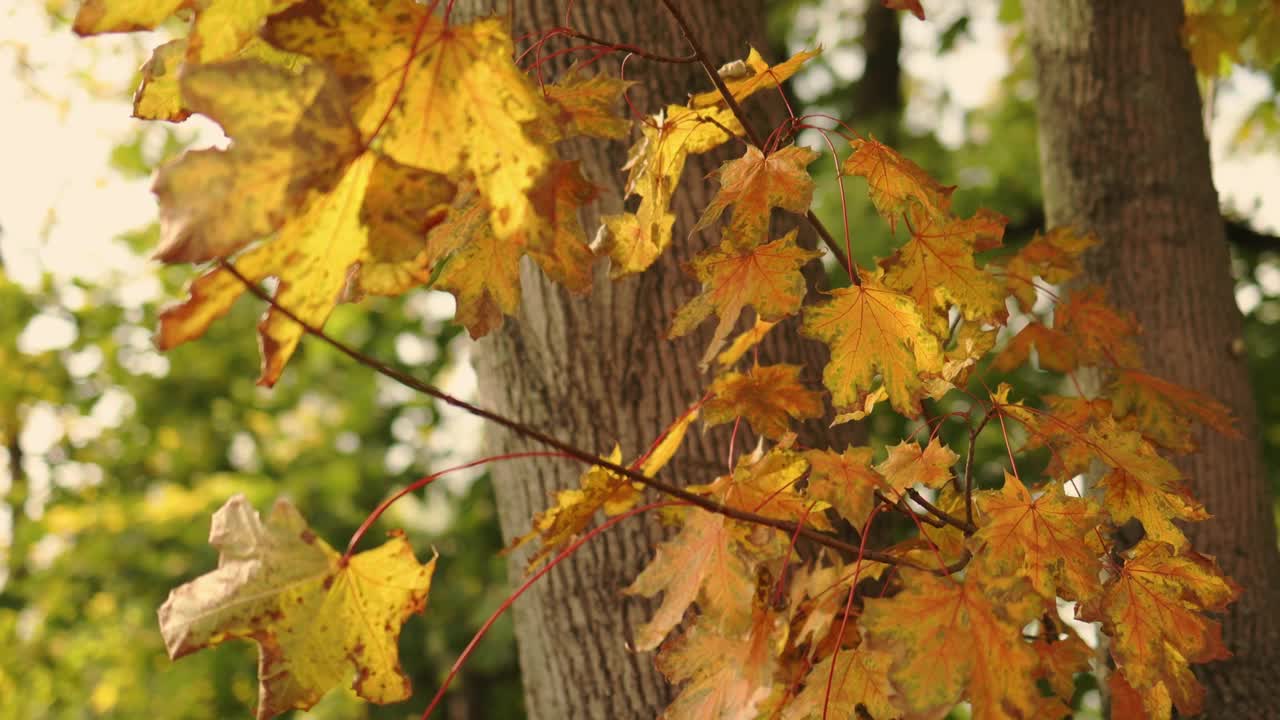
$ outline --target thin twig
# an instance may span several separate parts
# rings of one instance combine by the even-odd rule
[[[681,57],[661,55],[647,51],[640,47],[625,43],[617,43],[592,36],[570,28],[565,28],[565,34],[571,37],[616,50],[620,50],[645,59],[657,62],[676,64],[690,64],[698,61],[697,57],[693,54]]]
[[[886,496],[879,490],[874,490],[873,495],[874,499],[878,502],[886,505],[911,519],[939,528],[944,527],[946,523],[938,518],[927,514],[923,515],[914,512],[907,506],[902,498],[896,501]]]
[[[973,504],[972,499],[973,477],[973,465],[976,452],[976,440],[991,418],[998,410],[994,405],[985,415],[980,423],[975,427],[971,428],[969,435],[969,443],[964,470],[964,487],[966,511],[966,519],[969,525],[973,525]]]
[[[925,508],[928,512],[944,522],[963,531],[966,535],[970,535],[977,531],[976,526],[971,522],[967,522],[959,519],[932,504],[913,488],[907,490],[907,495],[915,502]]]
[[[731,111],[742,126],[747,137],[754,146],[765,152],[764,144],[759,134],[751,124],[741,106],[733,96],[708,55],[694,35],[684,15],[671,0],[661,0],[663,4],[676,22],[698,61]],[[850,259],[838,245],[829,231],[812,211],[808,211],[805,216],[807,220],[839,263],[849,272],[851,281],[856,285],[861,285],[860,273]]]
[[[704,510],[740,521],[774,528],[789,534],[797,534],[815,543],[856,557],[891,565],[902,565],[937,574],[948,574],[952,568],[929,568],[885,552],[865,550],[804,525],[727,506],[706,497],[602,458],[582,449],[559,440],[541,431],[487,409],[471,404],[365,354],[328,335],[322,330],[301,319],[291,310],[280,305],[276,300],[247,278],[227,260],[221,258],[219,265],[242,283],[249,292],[298,325],[307,333],[314,336],[354,361],[411,389],[499,425],[518,435],[559,451],[590,466],[597,466],[671,497],[683,500]]]

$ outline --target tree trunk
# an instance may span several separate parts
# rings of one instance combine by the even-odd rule
[[[672,206],[676,219],[673,247],[646,273],[617,282],[607,280],[605,262],[597,263],[594,291],[581,299],[548,282],[527,261],[522,267],[523,298],[518,317],[476,347],[475,360],[483,404],[603,455],[618,442],[627,460],[643,452],[663,428],[700,397],[711,378],[697,369],[712,328],[672,342],[666,339],[674,310],[698,291],[680,265],[718,238],[718,231],[688,232],[717,187],[704,176],[727,158],[742,154],[741,145],[731,144],[715,154],[691,157]],[[632,519],[593,540],[541,580],[515,604],[515,623],[528,712],[530,718],[654,718],[668,705],[672,695],[649,655],[627,649],[630,628],[648,619],[652,605],[620,594],[649,560],[663,530],[654,520]],[[556,490],[576,485],[584,467],[563,460],[531,460],[496,464],[492,468],[503,533],[508,540],[528,531],[533,514],[547,507]],[[574,2],[571,26],[593,35],[675,57],[689,54],[688,46],[659,3]],[[716,64],[747,56],[748,42],[764,48],[764,0],[704,0],[680,4]],[[626,66],[626,77],[640,81],[629,95],[638,110],[651,114],[667,103],[683,103],[690,92],[711,88],[699,65],[661,64],[633,58]],[[597,209],[583,215],[588,237],[594,234],[599,215],[621,211],[626,144],[580,143],[567,148],[564,155],[581,159],[585,174],[605,190]],[[690,432],[680,456],[663,475],[678,484],[708,482],[725,467],[728,432]],[[564,2],[534,0],[515,4],[515,36],[564,24]],[[806,364],[808,378],[816,387],[822,360],[819,344],[799,341],[792,333],[787,347],[770,355]],[[526,441],[490,427],[487,445],[495,453],[534,449]],[[525,553],[511,559],[512,578],[524,578]],[[617,63],[600,62],[600,70],[617,72]]]
[[[1254,400],[1241,356],[1231,350],[1241,339],[1241,319],[1234,302],[1227,244],[1212,177],[1193,68],[1179,38],[1184,12],[1181,0],[1118,3],[1114,0],[1028,0],[1024,5],[1029,39],[1038,67],[1040,141],[1046,214],[1050,225],[1072,224],[1095,231],[1104,242],[1088,259],[1089,276],[1105,286],[1114,304],[1134,312],[1144,329],[1141,342],[1153,373],[1211,395],[1233,409],[1246,439],[1229,439],[1210,432],[1201,434],[1201,452],[1177,463],[1214,518],[1188,529],[1195,548],[1213,556],[1246,590],[1225,620],[1224,637],[1235,657],[1200,669],[1214,718],[1270,717],[1280,708],[1280,684],[1274,681],[1280,635],[1280,564],[1273,511],[1263,473]]]

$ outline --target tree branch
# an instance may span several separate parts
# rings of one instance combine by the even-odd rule
[[[670,0],[661,1],[676,22],[698,61],[731,111],[742,126],[747,137],[754,146],[765,152],[764,142],[748,119],[741,106],[730,91],[706,52],[693,34],[687,21],[680,9]],[[839,263],[846,269],[852,282],[856,285],[861,285],[860,275],[856,267],[839,246],[830,232],[816,215],[810,210],[804,216]]]
[[[328,335],[323,330],[304,321],[243,275],[228,260],[220,259],[218,265],[240,281],[249,292],[298,325],[305,331],[354,361],[411,389],[499,425],[523,437],[559,451],[590,466],[598,466],[668,496],[682,500],[700,508],[735,520],[774,528],[789,534],[797,534],[815,543],[852,556],[886,564],[905,566],[941,575],[956,571],[950,567],[929,568],[885,552],[864,550],[807,526],[727,506],[672,484],[609,461],[524,424],[450,395],[431,385],[365,354]]]

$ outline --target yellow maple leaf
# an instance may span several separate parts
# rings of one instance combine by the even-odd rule
[[[1240,437],[1229,408],[1204,394],[1137,370],[1127,369],[1118,373],[1110,392],[1115,418],[1131,418],[1133,427],[1150,440],[1169,450],[1185,452],[1195,451],[1196,446],[1191,437],[1190,420],[1194,419],[1228,437]]]
[[[321,327],[338,301],[350,293],[361,291],[360,268],[368,263],[372,274],[365,290],[395,295],[425,278],[424,256],[412,245],[396,256],[382,238],[402,216],[437,220],[455,188],[440,176],[404,166],[366,149],[345,111],[345,99],[328,74],[314,65],[297,74],[249,60],[194,67],[184,75],[184,96],[194,109],[215,118],[233,139],[230,149],[191,152],[161,170],[154,187],[161,206],[162,246],[157,255],[168,263],[230,259],[236,270],[251,282],[277,277],[276,302],[313,327]],[[163,311],[157,343],[163,350],[198,337],[246,290],[238,278],[218,266],[192,282],[187,301]],[[285,314],[273,308],[259,325],[263,362],[261,384],[275,383],[305,330]],[[366,194],[371,178],[396,178],[422,191],[389,216],[375,198],[366,211]],[[403,273],[396,282],[388,278],[398,264]],[[274,99],[267,105],[260,101],[264,92]]]
[[[727,348],[716,356],[716,361],[722,369],[733,366],[744,356],[746,352],[757,346],[777,323],[758,319],[751,328],[741,333],[731,342]]]
[[[820,54],[821,50],[807,50],[797,53],[787,60],[771,67],[753,46],[746,60],[733,62],[719,71],[726,86],[736,101],[740,102],[759,90],[774,88],[792,76],[804,63]],[[724,99],[717,89],[694,95],[690,102],[690,107],[699,108],[725,104]]]
[[[214,514],[209,542],[220,550],[218,568],[172,591],[159,612],[160,629],[171,659],[233,639],[253,639],[259,646],[260,693],[257,717],[264,720],[293,709],[309,709],[329,690],[347,680],[355,670],[354,691],[367,700],[382,704],[401,701],[411,696],[410,682],[399,665],[397,642],[402,622],[425,609],[436,559],[420,565],[404,536],[397,534],[381,547],[352,556],[348,562],[308,528],[305,521],[288,500],[278,500],[265,524],[243,495],[236,495]]]
[[[604,250],[615,261],[611,273],[615,278],[645,270],[670,245],[673,216],[670,212],[670,204],[689,155],[708,152],[743,132],[741,125],[730,110],[713,108],[698,110],[676,105],[671,105],[642,124],[642,138],[631,148],[625,169],[630,170],[625,190],[642,198],[636,212],[603,217],[608,232]]]
[[[921,374],[941,371],[943,361],[937,338],[926,329],[918,305],[908,296],[887,289],[881,282],[882,274],[864,274],[862,285],[833,290],[831,302],[809,307],[805,309],[802,334],[824,341],[831,349],[831,356],[822,376],[837,409],[856,409],[864,397],[873,390],[877,370],[891,403],[898,412],[912,416],[919,413],[919,397],[924,385]]]
[[[688,266],[688,270],[703,284],[703,292],[677,310],[670,333],[671,337],[684,336],[714,312],[720,317],[713,338],[702,358],[704,368],[714,358],[736,325],[746,306],[754,307],[758,319],[772,322],[796,312],[804,301],[807,285],[799,269],[822,253],[798,247],[795,243],[797,231],[793,230],[785,236],[772,242],[745,248],[735,246],[727,239],[719,247],[700,252]]]
[[[868,139],[857,138],[850,142],[854,152],[843,163],[843,173],[864,177],[867,181],[872,204],[895,231],[899,216],[915,208],[929,215],[942,216],[949,211],[953,186],[943,187],[915,163],[872,137]]]
[[[643,485],[632,481],[601,466],[592,466],[580,478],[579,487],[557,491],[554,505],[534,516],[530,531],[514,540],[506,552],[515,550],[536,537],[541,541],[540,549],[529,558],[528,567],[532,568],[553,552],[567,545],[585,531],[598,511],[603,511],[606,516],[615,516],[631,509],[643,494]],[[698,417],[699,411],[694,409],[681,416],[664,431],[663,435],[642,461],[637,461],[643,474],[653,477],[670,461],[682,443],[688,428]],[[621,449],[616,446],[606,460],[615,464],[621,462]]]
[[[512,60],[513,43],[502,18],[483,18],[470,23],[447,23],[425,6],[408,0],[305,0],[272,17],[262,30],[263,36],[275,46],[319,60],[341,75],[354,107],[353,114],[364,139],[401,163],[459,179],[463,172],[471,176],[492,212],[491,221],[495,235],[505,240],[527,224],[535,212],[527,195],[551,165],[553,156],[548,143],[535,138],[530,126],[553,116],[547,102]]]

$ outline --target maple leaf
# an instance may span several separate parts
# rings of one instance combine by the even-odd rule
[[[993,368],[1001,372],[1010,372],[1028,361],[1032,348],[1036,350],[1040,368],[1046,370],[1062,373],[1072,372],[1081,365],[1077,352],[1077,346],[1070,337],[1056,329],[1048,327],[1036,320],[1025,325],[1002,351],[998,354],[992,364]]]
[[[1097,238],[1090,233],[1079,234],[1072,226],[1055,228],[1043,235],[1038,233],[1004,264],[1010,280],[1010,291],[1019,301],[1024,310],[1029,311],[1035,303],[1035,287],[1033,280],[1037,275],[1050,284],[1063,284],[1082,273],[1081,257],[1085,250],[1098,244]]]
[[[631,121],[616,114],[615,109],[624,94],[635,82],[600,74],[588,76],[581,66],[575,65],[554,83],[545,86],[545,97],[555,111],[554,127],[561,138],[583,136],[610,139],[623,139],[631,128]]]
[[[84,0],[73,22],[74,31],[83,36],[105,33],[128,32],[154,29],[181,9],[188,8],[194,11],[190,32],[182,42],[183,54],[194,63],[201,64],[229,58],[251,41],[266,17],[288,7],[297,0],[259,0],[253,3],[245,3],[234,0],[208,0],[194,5],[186,0]]]
[[[465,326],[473,338],[478,338],[501,326],[505,316],[515,315],[521,296],[520,259],[527,252],[549,278],[577,292],[585,292],[591,288],[591,263],[594,256],[587,245],[577,210],[597,196],[598,188],[583,177],[578,161],[556,161],[528,195],[537,214],[510,238],[500,239],[492,227],[492,215],[481,197],[474,194],[462,194],[446,221],[430,232],[425,253],[430,264],[440,269],[435,285],[454,294],[457,301],[456,320]]]
[[[220,551],[217,569],[173,590],[159,612],[160,629],[171,659],[235,638],[253,639],[259,646],[260,693],[257,717],[265,720],[292,709],[308,709],[355,671],[354,691],[366,700],[383,704],[407,699],[411,694],[410,682],[399,666],[397,643],[401,625],[410,615],[424,611],[436,560],[420,565],[404,537],[397,533],[381,547],[355,555],[347,561],[312,533],[294,506],[286,500],[278,500],[265,524],[243,495],[233,496],[213,516],[209,542]]]
[[[751,47],[746,61],[736,61],[719,70],[721,77],[730,93],[738,103],[760,90],[774,88],[792,76],[804,63],[820,54],[821,50],[807,50],[797,53],[782,63],[771,67],[753,46]],[[689,104],[693,109],[725,104],[724,98],[717,89],[693,95]]]
[[[669,719],[700,718],[723,720],[752,720],[757,717],[757,707],[770,693],[776,661],[772,651],[785,627],[767,608],[754,607],[750,628],[744,633],[725,633],[711,623],[701,621],[681,636],[665,644],[656,661],[657,667],[672,684],[686,683],[677,697],[660,717]]]
[[[789,449],[795,435],[790,435],[765,454],[756,454],[737,463],[730,475],[722,476],[711,484],[690,486],[691,491],[710,495],[727,506],[779,519],[796,519],[804,516],[808,524],[822,530],[832,530],[830,523],[822,512],[827,505],[807,498],[795,487],[808,469],[808,463],[801,454]]]
[[[675,537],[658,545],[654,558],[625,590],[627,594],[651,597],[662,591],[662,602],[651,619],[636,630],[635,646],[638,651],[652,650],[681,622],[687,609],[702,596],[700,607],[704,617],[713,618],[722,632],[731,632],[746,627],[750,620],[752,594],[755,582],[741,546],[745,541],[745,532],[741,525],[716,514],[699,509],[691,509],[681,514],[682,527]]]
[[[1125,680],[1123,669],[1118,668],[1108,676],[1108,684],[1111,696],[1110,717],[1114,720],[1144,720],[1153,719],[1160,720],[1173,717],[1173,709],[1172,700],[1166,687],[1160,683],[1140,694]]]
[[[1191,452],[1196,447],[1191,437],[1189,423],[1192,418],[1228,437],[1239,437],[1230,409],[1206,395],[1137,370],[1126,369],[1119,371],[1110,393],[1116,418],[1132,417],[1133,427],[1153,442],[1169,450]]]
[[[1078,355],[1083,363],[1096,365],[1107,364],[1119,367],[1133,367],[1141,364],[1140,351],[1134,339],[1140,332],[1140,328],[1131,314],[1117,310],[1106,302],[1104,289],[1099,286],[1090,286],[1075,291],[1066,300],[1055,308],[1055,324],[1076,343]]]
[[[838,454],[829,450],[809,450],[803,454],[810,464],[810,475],[807,488],[809,494],[813,497],[827,502],[854,527],[861,529],[875,504],[874,490],[889,488],[884,479],[870,467],[873,451],[871,447],[848,447],[844,452]]]
[[[470,23],[449,23],[413,0],[304,0],[269,18],[261,33],[274,46],[319,60],[342,76],[362,138],[400,163],[457,178],[464,171],[471,176],[492,212],[493,233],[506,240],[529,222],[536,213],[527,195],[551,165],[553,155],[548,144],[535,138],[531,126],[553,116],[550,106],[521,70],[512,61],[513,44],[502,18],[483,18]]]
[[[931,315],[939,331],[945,332],[947,321],[945,311],[953,304],[961,310],[966,320],[1002,323],[1006,316],[1004,286],[994,275],[976,266],[973,257],[979,235],[1001,236],[1008,219],[988,213],[964,219],[915,211],[911,239],[893,255],[881,263],[885,270],[885,283],[887,287],[907,293],[923,308],[941,310]]]
[[[1221,613],[1239,595],[1239,588],[1225,578],[1211,559],[1191,551],[1180,552],[1167,543],[1144,539],[1136,546],[1096,601],[1081,606],[1078,611],[1081,618],[1103,622],[1103,629],[1112,640],[1112,655],[1127,681],[1145,700],[1166,691],[1182,716],[1193,717],[1202,710],[1204,692],[1188,665],[1227,658],[1230,654],[1222,642],[1220,623],[1205,616],[1205,612]]]
[[[596,251],[611,258],[610,277],[615,280],[630,274],[641,272],[653,264],[669,244],[675,216],[668,212],[642,217],[634,212],[601,216],[603,224],[600,244]]]
[[[365,148],[345,112],[345,99],[328,74],[314,65],[297,74],[250,60],[194,67],[184,74],[183,93],[192,108],[216,119],[233,139],[230,149],[193,151],[162,169],[153,188],[160,201],[162,246],[156,255],[166,262],[197,262],[228,257],[256,241],[231,261],[238,272],[253,283],[272,276],[279,280],[274,300],[310,326],[321,327],[336,304],[354,287],[360,288],[359,270],[365,263],[378,268],[367,289],[394,294],[413,286],[412,278],[425,278],[421,255],[406,251],[401,283],[387,282],[386,274],[397,261],[383,254],[387,244],[376,241],[382,232],[395,232],[378,224],[388,218],[375,201],[368,214],[363,210],[371,176],[404,178],[422,193],[400,203],[402,216],[436,220],[455,189],[441,176],[402,166]],[[162,312],[157,344],[164,350],[202,335],[214,320],[227,312],[246,287],[223,267],[216,267],[191,283],[188,300]],[[260,384],[275,383],[305,330],[274,307],[259,325],[263,362]],[[269,93],[274,102],[263,107],[260,93]]]
[[[936,489],[951,479],[953,466],[959,457],[935,437],[930,439],[928,445],[922,448],[914,442],[905,441],[891,448],[887,458],[874,468],[884,478],[885,484],[900,495],[917,484]]]
[[[750,350],[760,343],[777,322],[768,321],[757,319],[751,328],[739,334],[726,349],[716,356],[716,361],[721,368],[726,368],[734,365]]]
[[[1194,499],[1176,467],[1158,455],[1154,448],[1135,432],[1121,430],[1115,423],[1107,420],[1090,429],[1087,438],[1095,449],[1099,460],[1112,468],[1097,482],[1104,494],[1104,506],[1118,526],[1134,517],[1142,522],[1147,537],[1180,548],[1188,544],[1185,536],[1171,521],[1201,521],[1210,517],[1201,503]]]
[[[962,388],[980,360],[987,357],[997,340],[999,333],[999,327],[982,325],[972,322],[961,322],[957,330],[953,331],[954,341],[953,346],[945,351],[942,369],[937,375],[924,378],[925,391],[931,398],[940,399],[953,389]]]
[[[1101,510],[1092,500],[1066,496],[1062,483],[1052,482],[1044,493],[1035,498],[1016,476],[1006,472],[1004,486],[1000,491],[980,491],[974,494],[974,502],[978,511],[979,529],[969,540],[977,566],[992,579],[1022,577],[1028,579],[1036,592],[1050,600],[1057,594],[1069,599],[1082,600],[1095,594],[1099,587],[1098,575],[1101,565],[1097,556],[1083,540],[1101,521]]]
[[[882,273],[863,275],[861,285],[832,291],[833,301],[805,309],[801,334],[824,341],[831,349],[831,357],[824,370],[823,379],[838,410],[855,408],[873,388],[873,381],[878,370],[889,400],[899,413],[913,416],[919,413],[919,395],[923,388],[921,374],[940,371],[943,362],[937,338],[926,329],[918,306],[910,297],[885,288],[881,282]]]
[[[703,291],[677,311],[670,333],[671,337],[684,336],[715,311],[720,319],[711,342],[701,361],[704,368],[714,358],[735,326],[742,312],[748,305],[754,308],[759,320],[776,321],[797,311],[803,302],[807,287],[799,268],[822,253],[795,246],[796,230],[775,241],[747,248],[738,247],[726,239],[719,247],[700,252],[686,268],[703,284]]]
[[[1049,628],[1043,630],[1033,644],[1039,659],[1040,663],[1035,675],[1037,679],[1043,678],[1056,697],[1069,703],[1075,695],[1074,674],[1089,671],[1094,652],[1081,638],[1069,629],[1062,635]],[[1042,629],[1047,621],[1042,618]]]
[[[730,205],[734,207],[732,218],[724,232],[724,243],[735,248],[746,248],[767,238],[771,210],[777,207],[800,215],[807,211],[812,201],[814,183],[806,169],[820,154],[808,148],[792,145],[765,156],[758,148],[749,145],[743,157],[727,162],[713,174],[720,181],[720,188],[694,227],[694,232],[713,225]]]
[[[628,162],[623,169],[630,170],[625,192],[641,196],[641,202],[636,212],[602,217],[607,231],[602,249],[613,259],[612,276],[616,278],[646,269],[669,246],[674,217],[669,210],[672,197],[682,174],[689,155],[709,152],[744,130],[730,109],[713,109],[697,110],[683,106],[671,105],[641,125],[643,135],[630,150]]]
[[[857,138],[850,142],[854,152],[843,163],[844,174],[864,177],[868,182],[870,197],[874,206],[895,232],[898,216],[915,208],[927,215],[942,216],[948,212],[954,186],[944,188],[916,164],[873,138],[867,139]]]
[[[745,373],[730,372],[718,377],[708,390],[713,396],[704,406],[706,425],[711,427],[744,418],[758,435],[778,440],[790,430],[791,421],[821,417],[823,409],[821,394],[804,387],[798,379],[802,366],[778,364],[766,366],[754,366]]]
[[[513,551],[536,537],[541,541],[540,549],[529,558],[528,567],[532,568],[556,550],[566,546],[585,531],[598,511],[603,511],[606,516],[615,516],[632,508],[643,494],[643,486],[600,466],[592,466],[579,479],[580,488],[571,488],[557,491],[554,506],[535,515],[529,532],[515,539],[505,552]],[[641,473],[652,477],[665,466],[679,448],[689,427],[697,418],[699,413],[696,409],[686,413],[666,429],[662,438],[639,464]],[[621,461],[621,449],[617,445],[606,459],[616,465]]]
[[[892,599],[867,598],[861,620],[872,649],[885,651],[893,657],[889,676],[909,717],[939,717],[964,698],[972,704],[974,718],[1036,718],[1040,695],[1031,677],[1039,663],[1035,650],[1022,636],[1022,627],[1037,614],[1037,596],[1017,587],[993,597],[990,590],[981,586],[972,573],[963,582],[907,568],[900,569],[905,589]]]
[[[887,675],[892,658],[887,652],[860,648],[843,651],[834,657],[828,656],[814,666],[806,676],[804,688],[786,708],[782,715],[783,720],[802,720],[827,717],[838,718],[868,717],[887,720],[900,717],[901,713],[893,702],[895,693]]]

